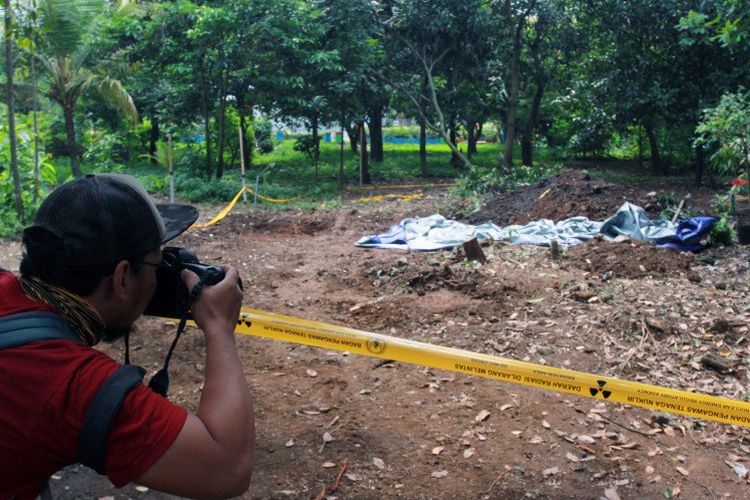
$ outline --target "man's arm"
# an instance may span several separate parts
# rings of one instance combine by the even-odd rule
[[[203,331],[206,339],[206,368],[204,386],[197,412],[189,415],[175,441],[159,460],[135,482],[154,489],[178,495],[194,497],[227,497],[240,495],[248,489],[252,473],[255,435],[253,403],[236,349],[234,331],[241,305],[242,293],[237,284],[238,273],[234,267],[225,266],[226,278],[217,285],[205,287],[200,297],[193,305],[192,312],[196,322]],[[183,271],[183,280],[190,290],[198,281],[198,277],[190,271]]]

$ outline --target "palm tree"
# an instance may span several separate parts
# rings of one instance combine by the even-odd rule
[[[91,42],[97,34],[100,16],[105,12],[105,2],[101,0],[41,0],[39,4],[40,18],[40,29],[39,46],[33,55],[40,63],[49,78],[47,96],[60,105],[64,114],[68,149],[72,174],[77,177],[81,175],[73,114],[76,103],[81,94],[89,88],[96,91],[106,104],[125,113],[135,121],[137,117],[137,112],[131,97],[122,85],[120,81],[112,77],[111,62],[102,59],[94,60],[91,49]],[[133,10],[127,3],[123,3],[115,8],[115,15],[127,15]]]

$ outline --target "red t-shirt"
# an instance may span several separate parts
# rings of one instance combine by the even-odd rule
[[[97,350],[71,340],[44,340],[0,351],[0,498],[35,498],[42,482],[59,469],[74,463],[78,436],[86,410],[100,386],[120,365],[107,355]],[[110,428],[105,469],[108,477],[116,487],[122,487],[144,474],[163,454],[175,440],[187,419],[187,411],[153,392],[142,384],[127,395]],[[20,312],[39,310],[50,310],[49,306],[32,301],[21,290],[17,279],[12,273],[0,271],[0,317]]]

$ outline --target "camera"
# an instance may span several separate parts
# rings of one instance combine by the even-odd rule
[[[165,247],[162,251],[162,264],[156,269],[157,288],[144,313],[148,315],[180,319],[185,315],[190,305],[188,291],[181,278],[181,270],[186,269],[194,272],[206,286],[215,285],[224,279],[225,273],[220,267],[208,264],[200,263],[195,253],[188,249],[177,247]],[[238,279],[238,284],[242,289],[242,283]],[[192,317],[188,314],[188,318]]]

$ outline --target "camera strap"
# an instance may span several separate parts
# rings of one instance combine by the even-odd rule
[[[203,278],[199,282],[194,285],[190,293],[182,302],[182,313],[175,337],[166,355],[163,367],[151,378],[148,387],[157,393],[165,397],[167,396],[169,385],[169,379],[168,366],[178,341],[184,331],[188,317],[190,316],[190,307],[200,296],[205,285]],[[128,351],[126,347],[126,364],[128,359]],[[127,347],[127,337],[126,339],[126,345]]]

